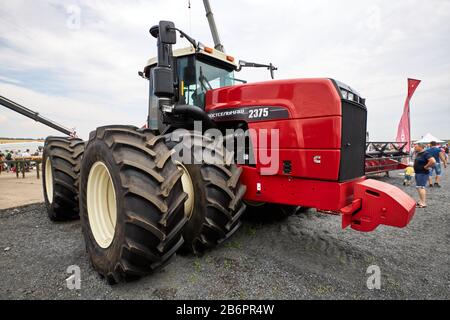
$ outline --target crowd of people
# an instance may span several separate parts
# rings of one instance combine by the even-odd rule
[[[42,157],[42,149],[40,148],[33,153],[31,153],[29,149],[24,150],[26,151],[16,150],[5,150],[5,152],[0,152],[0,163],[1,169],[8,172],[12,171],[16,171],[13,163],[9,162],[10,161],[25,159],[28,159],[32,157]]]
[[[413,156],[414,162],[409,164],[409,165],[405,170],[405,174],[404,185],[410,185],[413,174],[415,177],[416,186],[419,196],[419,200],[416,205],[417,208],[427,208],[426,199],[426,187],[435,188],[441,188],[441,178],[443,169],[447,169],[449,157],[449,145],[447,144],[439,146],[434,140],[429,145],[418,143],[414,145],[414,154]]]

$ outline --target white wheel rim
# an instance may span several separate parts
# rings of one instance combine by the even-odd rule
[[[92,166],[88,177],[87,190],[87,204],[88,218],[92,233],[97,243],[100,247],[105,249],[109,247],[113,241],[117,219],[117,209],[116,196],[113,182],[108,169],[104,163],[99,161]]]
[[[53,182],[52,167],[50,159],[51,158],[47,158],[45,164],[45,184],[47,199],[50,204],[52,204],[53,200]]]
[[[188,199],[185,201],[184,206],[185,215],[189,220],[191,217],[193,212],[194,206],[194,193],[195,195],[192,179],[188,171],[184,165],[178,162],[176,164],[178,169],[183,172],[181,179],[183,191],[188,195]]]

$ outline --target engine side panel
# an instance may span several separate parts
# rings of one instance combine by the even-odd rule
[[[287,175],[301,178],[337,181],[339,177],[341,150],[342,115],[341,98],[331,80],[327,79],[301,79],[293,80],[273,81],[222,88],[208,92],[206,98],[206,110],[212,119],[217,122],[236,121],[245,121],[250,129],[254,129],[257,134],[251,137],[253,152],[256,158],[256,167],[261,173],[263,168],[272,167],[274,163],[267,164],[262,158],[270,149],[278,151],[279,158],[275,164],[277,168],[271,172],[281,175]],[[267,144],[263,143],[260,135],[267,132]],[[279,145],[271,145],[272,138],[279,141]],[[277,130],[279,137],[272,137],[273,130]]]

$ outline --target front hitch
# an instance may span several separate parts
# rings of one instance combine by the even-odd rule
[[[402,228],[407,226],[415,212],[416,201],[400,189],[392,185],[372,179],[368,179],[361,182],[356,183],[354,189],[354,199],[350,205],[341,209],[342,217],[342,227],[345,228],[351,226],[352,229],[363,232],[369,232],[374,230],[380,225],[385,225]]]

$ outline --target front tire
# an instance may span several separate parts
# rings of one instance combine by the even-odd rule
[[[184,203],[187,197],[182,188],[181,181],[181,173],[171,160],[171,153],[165,145],[163,138],[155,136],[147,130],[143,131],[131,126],[110,126],[99,128],[91,133],[82,164],[80,203],[82,229],[90,259],[94,268],[111,283],[133,280],[146,275],[167,262],[183,243],[182,229],[187,220],[184,214]]]
[[[43,154],[42,171],[42,176],[44,199],[49,219],[53,221],[61,221],[74,220],[79,218],[79,207],[78,203],[79,197],[79,181],[81,161],[84,151],[85,144],[81,139],[65,137],[48,137],[45,142]]]
[[[183,135],[168,135],[166,139],[173,150],[183,158],[184,151],[190,153],[189,160],[202,159],[201,164],[184,163],[180,160],[177,165],[183,173],[184,182],[183,187],[189,198],[186,214],[189,220],[183,230],[183,236],[185,240],[181,252],[200,255],[208,249],[212,249],[233,235],[241,225],[240,219],[246,208],[242,200],[247,188],[240,181],[240,176],[243,170],[228,161],[233,155],[221,146],[213,146],[209,138],[198,133],[187,132]],[[205,159],[203,155],[205,151],[214,155],[215,159]]]

